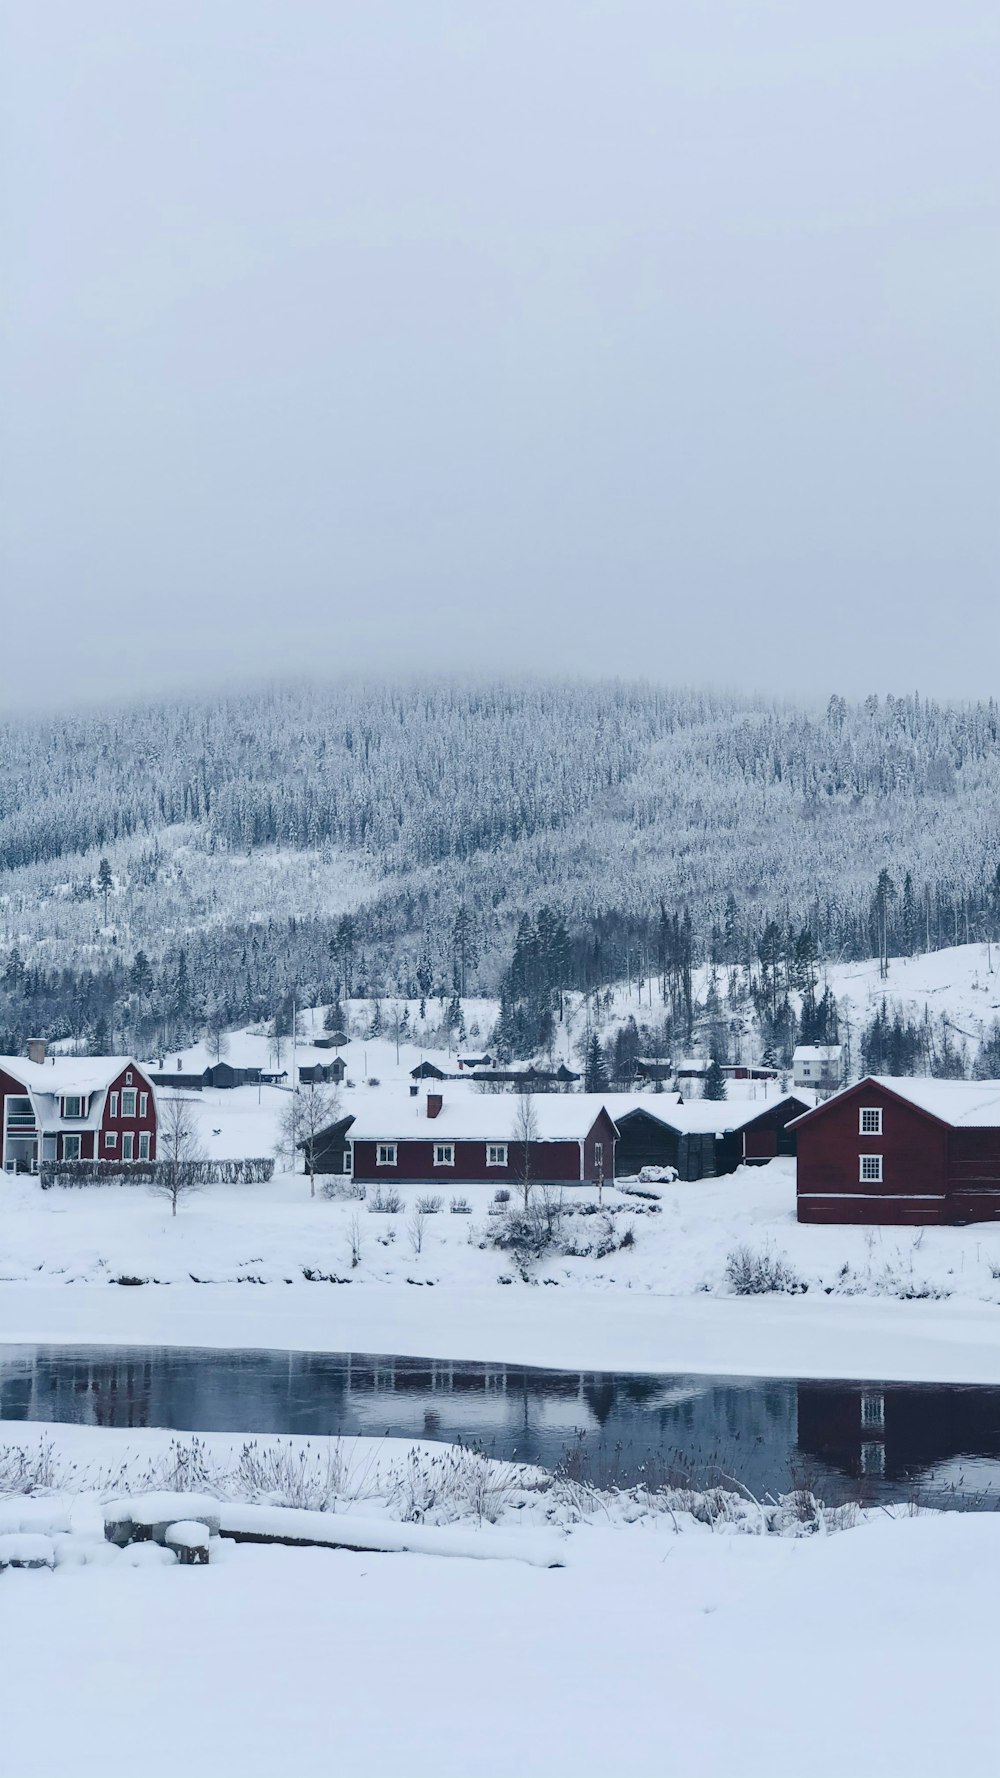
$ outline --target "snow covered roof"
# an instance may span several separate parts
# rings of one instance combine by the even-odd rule
[[[812,1062],[835,1061],[840,1059],[842,1052],[842,1046],[838,1045],[815,1046],[811,1045],[798,1045],[793,1052],[793,1062]]]
[[[369,1100],[360,1099],[344,1106],[343,1116],[353,1114],[355,1121],[349,1132],[350,1140],[468,1140],[513,1141],[522,1102],[519,1094],[483,1094],[461,1089],[449,1093],[445,1082],[442,1108],[435,1118],[427,1117],[426,1094],[401,1096],[382,1093]],[[609,1098],[603,1095],[572,1093],[564,1094],[530,1094],[529,1101],[534,1113],[538,1141],[584,1140]]]
[[[56,1096],[78,1094],[87,1095],[104,1090],[126,1069],[139,1067],[130,1057],[70,1057],[56,1056],[38,1064],[21,1056],[0,1056],[0,1069],[20,1082],[31,1092]]]
[[[957,1127],[1000,1127],[1000,1081],[955,1081],[921,1077],[871,1077],[882,1087],[889,1090],[949,1125]]]
[[[796,1095],[783,1095],[763,1100],[712,1101],[697,1098],[678,1103],[674,1095],[610,1094],[603,1101],[614,1122],[632,1112],[641,1111],[658,1121],[684,1134],[722,1134],[738,1130],[774,1108],[790,1101],[800,1106],[804,1102]]]
[[[930,1077],[869,1076],[828,1099],[795,1122],[805,1122],[805,1116],[818,1117],[836,1105],[848,1094],[858,1099],[860,1089],[871,1083],[908,1102],[950,1127],[979,1128],[1000,1127],[1000,1080],[968,1081],[941,1080]]]

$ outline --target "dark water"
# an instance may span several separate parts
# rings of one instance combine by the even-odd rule
[[[472,1443],[492,1455],[570,1469],[599,1483],[689,1479],[700,1484],[732,1476],[758,1495],[809,1485],[830,1502],[860,1497],[873,1501],[915,1498],[941,1505],[988,1508],[1000,1505],[1000,1388],[781,1380],[564,1371],[365,1355],[155,1348],[13,1346],[0,1348],[0,1418],[12,1421],[50,1420],[102,1426],[255,1433],[385,1435]]]

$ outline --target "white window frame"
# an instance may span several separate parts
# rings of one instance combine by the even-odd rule
[[[105,1148],[117,1148],[118,1142],[118,1131],[108,1130],[104,1134],[104,1144]]]
[[[79,1133],[65,1133],[62,1138],[62,1159],[69,1162],[81,1159],[81,1137]],[[68,1149],[68,1145],[75,1145],[75,1149],[71,1153]]]
[[[508,1143],[488,1143],[486,1147],[486,1166],[491,1167],[507,1168],[508,1164]]]
[[[861,1422],[862,1428],[883,1428],[885,1423],[885,1398],[882,1392],[868,1390],[861,1393]]]
[[[886,1455],[884,1442],[877,1440],[866,1440],[861,1442],[860,1453],[860,1467],[862,1475],[884,1475],[886,1466]]]
[[[149,1131],[141,1131],[139,1134],[139,1150],[138,1159],[141,1161],[148,1161],[150,1157],[151,1140]]]
[[[343,1159],[342,1170],[344,1174],[349,1175],[352,1173],[352,1157],[350,1149],[345,1149]]]
[[[865,1136],[881,1136],[883,1132],[882,1107],[861,1106],[859,1110],[859,1134]]]
[[[139,1095],[139,1114],[140,1119],[145,1119],[148,1114],[148,1101],[149,1097],[148,1092],[142,1091]]]
[[[121,1157],[123,1161],[130,1162],[134,1159],[134,1137],[133,1132],[129,1131],[122,1134]]]
[[[384,1142],[376,1144],[376,1165],[381,1166],[397,1166],[398,1145],[394,1142]]]
[[[125,1077],[125,1082],[126,1086],[131,1086],[133,1083],[133,1075],[132,1071],[127,1071]]]
[[[434,1167],[455,1167],[455,1146],[453,1142],[434,1142]]]
[[[118,1091],[112,1091],[109,1096],[109,1116],[112,1118],[117,1118],[119,1114],[119,1095]]]
[[[595,1169],[599,1168],[603,1170],[603,1164],[604,1148],[603,1141],[595,1141],[594,1146],[594,1161]]]
[[[135,1088],[126,1088],[121,1091],[121,1119],[134,1119],[136,1115],[137,1092]]]
[[[881,1154],[876,1155],[862,1154],[859,1158],[859,1183],[883,1183],[883,1158]]]
[[[84,1097],[79,1094],[63,1095],[62,1104],[62,1115],[66,1118],[81,1118],[85,1116],[85,1104]],[[68,1109],[72,1104],[78,1108],[74,1110]]]

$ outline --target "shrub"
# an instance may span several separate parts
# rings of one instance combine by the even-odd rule
[[[76,1161],[44,1161],[39,1165],[38,1178],[42,1189],[96,1185],[156,1184],[163,1175],[165,1163],[158,1161],[80,1160]],[[189,1160],[184,1164],[195,1185],[267,1183],[272,1177],[275,1167],[274,1157],[248,1157],[240,1159],[214,1160]]]
[[[440,1212],[444,1200],[439,1196],[426,1196],[417,1199],[417,1211],[423,1214],[434,1214]]]
[[[774,1293],[795,1293],[805,1288],[786,1259],[765,1249],[759,1253],[744,1243],[729,1252],[726,1263],[725,1278],[734,1294],[744,1296]]]
[[[493,1200],[496,1205],[505,1205],[510,1202],[511,1194],[509,1189],[505,1187],[501,1187],[495,1191]]]
[[[393,1188],[381,1184],[376,1186],[371,1197],[367,1202],[369,1213],[396,1214],[401,1210],[401,1199],[399,1193]]]
[[[463,1196],[453,1196],[450,1202],[450,1209],[451,1213],[460,1214],[471,1214],[471,1206],[467,1198]]]

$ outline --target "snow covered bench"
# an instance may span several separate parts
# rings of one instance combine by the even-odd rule
[[[31,1569],[52,1568],[56,1559],[52,1537],[36,1532],[7,1532],[0,1534],[0,1571],[7,1569]]]
[[[209,1563],[210,1532],[203,1523],[193,1520],[182,1520],[169,1525],[166,1529],[163,1540],[165,1547],[174,1551],[182,1565],[200,1565]]]
[[[161,1491],[140,1496],[129,1497],[107,1504],[104,1513],[105,1538],[120,1547],[142,1541],[153,1541],[168,1548],[168,1532],[182,1525],[186,1527],[195,1526],[207,1536],[218,1535],[220,1523],[220,1504],[209,1496]]]

